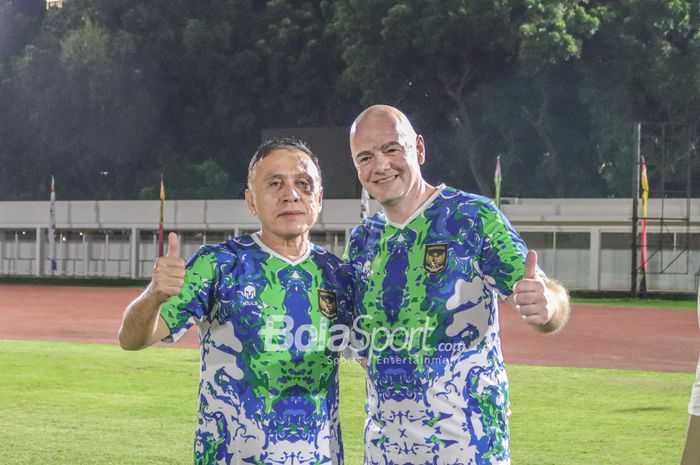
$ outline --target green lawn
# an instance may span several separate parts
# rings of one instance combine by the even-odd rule
[[[198,370],[198,351],[190,349],[156,348],[137,353],[123,352],[117,346],[25,341],[0,341],[0,429],[4,445],[0,463],[8,465],[71,465],[84,464],[137,465],[190,464],[193,433],[196,421]],[[577,465],[652,465],[678,463],[687,419],[686,406],[694,374],[509,366],[512,408],[512,455],[514,465],[556,464]],[[364,385],[362,370],[354,364],[341,364],[341,406],[347,465],[361,464]]]
[[[627,297],[615,298],[591,298],[573,297],[571,303],[578,304],[603,305],[608,306],[630,307],[661,308],[688,311],[695,311],[697,307],[697,300],[676,300],[656,299],[652,298],[646,299],[636,299]]]
[[[511,419],[513,464],[518,465],[648,465],[677,464],[680,460],[688,415],[686,410],[695,373],[666,373],[635,371],[510,366],[509,371],[512,410]]]

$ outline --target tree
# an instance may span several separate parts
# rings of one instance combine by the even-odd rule
[[[40,27],[43,16],[45,5],[44,0],[0,0],[0,64],[7,63],[9,58],[20,53],[25,45],[31,42]]]
[[[334,25],[342,35],[345,47],[344,57],[348,65],[343,76],[362,90],[364,102],[386,101],[423,114],[416,119],[425,121],[432,127],[451,125],[457,146],[463,147],[462,177],[469,176],[480,193],[491,194],[491,177],[496,156],[511,147],[516,147],[513,138],[519,131],[498,122],[497,118],[512,122],[511,108],[524,109],[518,119],[525,118],[539,134],[542,143],[550,148],[539,151],[556,155],[546,124],[551,112],[549,106],[550,92],[536,81],[547,74],[545,69],[578,57],[582,40],[595,32],[596,22],[585,8],[586,2],[560,2],[494,0],[430,2],[410,0],[400,2],[355,0],[340,0]],[[523,87],[524,92],[543,90],[536,106],[501,86],[513,84]],[[493,119],[492,108],[501,108],[506,112]],[[452,156],[450,163],[459,163],[461,156]],[[504,98],[514,98],[508,103],[501,103]]]
[[[696,1],[677,0],[666,2],[656,2],[637,0],[627,0],[609,4],[602,10],[600,31],[589,41],[584,51],[580,70],[584,77],[579,93],[589,109],[595,148],[600,154],[602,174],[606,181],[608,195],[631,195],[632,154],[633,150],[632,122],[666,122],[686,124],[697,128],[699,120],[696,109],[700,101],[700,90],[696,84],[700,78],[700,37],[698,33],[700,24],[700,4]],[[697,163],[693,168],[696,178],[699,173]]]
[[[410,113],[419,109],[427,114],[415,119],[431,122],[437,120],[451,125],[466,153],[466,171],[476,184],[480,192],[488,193],[492,190],[482,174],[484,170],[478,151],[469,101],[480,85],[496,72],[510,64],[514,58],[516,35],[508,2],[487,0],[469,1],[426,2],[418,0],[392,1],[342,0],[338,2],[334,24],[343,38],[344,55],[347,65],[344,76],[362,91],[362,99],[366,104],[382,101],[402,107]]]

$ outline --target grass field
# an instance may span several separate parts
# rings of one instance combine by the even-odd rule
[[[648,299],[637,299],[625,297],[617,298],[598,298],[592,297],[588,298],[576,297],[572,299],[572,303],[577,304],[603,305],[608,306],[631,307],[658,308],[687,311],[696,311],[697,307],[697,300],[678,300],[656,299],[652,298]]]
[[[121,351],[117,346],[29,341],[0,341],[0,426],[4,445],[0,463],[8,465],[75,465],[90,464],[131,465],[191,464],[193,431],[196,423],[198,368],[198,351],[190,349],[155,348],[135,353]],[[687,419],[686,407],[694,375],[690,373],[667,373],[517,366],[509,366],[512,408],[512,453],[514,465],[654,465],[678,463]],[[341,414],[348,465],[361,464],[364,385],[362,370],[354,364],[341,364]]]

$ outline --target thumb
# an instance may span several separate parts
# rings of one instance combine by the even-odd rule
[[[168,250],[166,256],[171,257],[180,257],[180,242],[177,234],[171,231],[168,236]]]
[[[529,250],[525,262],[525,273],[524,278],[536,278],[537,260],[537,254],[535,250]]]

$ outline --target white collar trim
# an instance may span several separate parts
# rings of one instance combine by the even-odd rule
[[[307,247],[305,253],[297,259],[293,261],[287,258],[273,250],[263,243],[259,236],[259,232],[251,234],[251,236],[258,246],[263,250],[269,254],[282,260],[290,265],[295,266],[301,263],[307,259],[310,255],[311,249],[311,245],[309,241],[307,241]]]
[[[439,196],[446,186],[445,184],[439,184],[434,193],[419,206],[418,208],[404,223],[400,224],[395,223],[390,220],[387,214],[387,223],[393,226],[398,229],[403,229],[412,221],[417,217]]]

